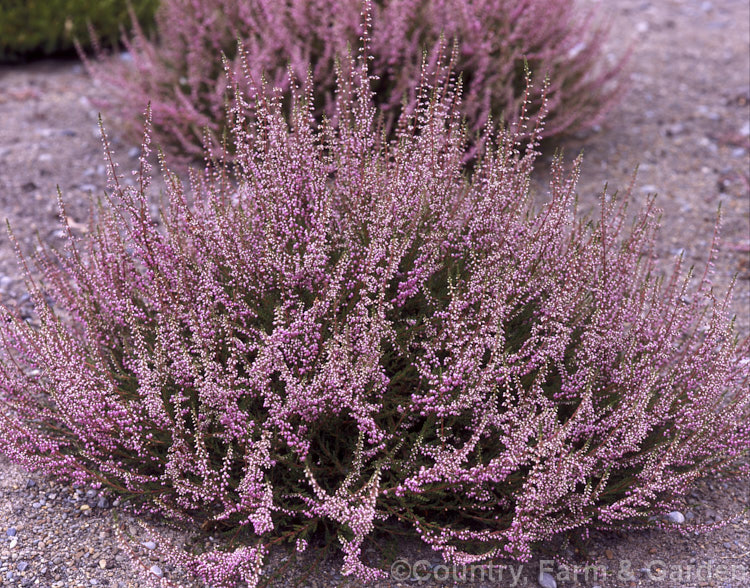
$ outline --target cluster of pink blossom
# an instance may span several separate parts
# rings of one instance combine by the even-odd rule
[[[130,59],[106,58],[88,62],[88,69],[107,89],[102,108],[121,113],[124,121],[132,125],[150,102],[157,142],[175,152],[201,157],[206,128],[219,140],[225,127],[226,77],[217,56],[222,52],[237,72],[241,61],[236,43],[250,56],[250,68],[257,85],[264,75],[269,86],[290,90],[288,70],[298,79],[305,79],[310,71],[316,87],[316,114],[334,115],[335,64],[352,46],[356,51],[369,21],[371,68],[376,77],[376,100],[390,129],[404,103],[413,110],[424,58],[431,67],[449,54],[454,41],[457,45],[454,69],[463,75],[464,95],[462,110],[472,131],[480,131],[490,118],[517,121],[523,101],[525,63],[539,79],[535,87],[549,74],[547,136],[596,124],[622,94],[620,74],[626,53],[614,64],[606,64],[601,52],[606,30],[594,22],[594,13],[583,13],[572,0],[378,0],[372,3],[361,0],[294,0],[283,2],[275,0],[163,0],[157,20],[158,39],[152,40],[138,30],[127,43]],[[541,107],[541,92],[527,97],[528,106],[535,112]],[[257,86],[243,85],[243,93]]]
[[[600,222],[578,217],[574,207],[577,173],[555,160],[548,197],[533,205],[529,180],[543,123],[521,119],[517,126],[486,138],[470,173],[463,164],[468,135],[460,114],[460,83],[451,77],[420,86],[415,113],[401,119],[393,141],[381,134],[369,76],[361,61],[344,70],[336,92],[336,122],[314,123],[312,91],[297,89],[289,115],[280,96],[253,101],[239,91],[232,111],[233,163],[192,174],[189,188],[167,171],[165,204],[159,219],[149,214],[147,133],[136,187],[126,187],[112,165],[110,198],[89,235],[69,237],[66,252],[38,257],[45,288],[28,278],[40,326],[29,325],[7,310],[0,311],[0,451],[28,468],[102,485],[155,512],[210,529],[240,529],[247,541],[235,551],[174,556],[216,587],[257,582],[266,547],[284,538],[303,550],[319,524],[337,531],[347,573],[367,581],[384,575],[364,556],[367,538],[405,524],[448,559],[459,564],[501,555],[527,559],[535,543],[578,529],[636,523],[670,508],[695,478],[740,467],[750,448],[749,342],[735,338],[727,299],[716,299],[707,277],[694,282],[677,267],[666,281],[658,277],[651,254],[657,218],[651,202],[626,231],[625,201],[602,199]]]

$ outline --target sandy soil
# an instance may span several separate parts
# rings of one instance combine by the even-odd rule
[[[706,262],[720,201],[724,215],[721,250],[716,263],[715,287],[722,292],[737,275],[734,304],[739,332],[750,333],[750,6],[746,0],[615,0],[601,3],[602,12],[613,20],[610,49],[614,57],[633,42],[629,94],[600,128],[562,141],[567,159],[586,148],[579,191],[582,211],[593,210],[606,182],[610,192],[626,188],[637,165],[639,170],[633,194],[636,205],[655,192],[665,216],[657,250],[665,265],[683,250],[688,261],[700,267]],[[56,185],[62,190],[71,220],[83,231],[88,212],[88,194],[101,194],[106,182],[96,110],[91,103],[99,92],[74,61],[51,61],[0,70],[0,216],[9,219],[22,250],[32,251],[36,237],[53,245],[61,241],[57,223]],[[1,585],[78,586],[142,586],[129,559],[114,539],[112,530],[118,511],[84,488],[69,488],[25,472],[0,457],[0,581]],[[574,560],[586,552],[598,568],[586,575],[552,565],[558,586],[643,587],[711,586],[729,588],[750,587],[750,518],[741,509],[750,507],[750,489],[739,482],[710,480],[698,485],[682,508],[687,520],[684,534],[634,531],[611,534],[593,533],[588,545],[569,548],[565,555]],[[10,241],[3,234],[0,238],[0,300],[30,312]],[[305,558],[286,571],[279,586],[299,581],[312,587],[345,584],[336,559],[319,565]],[[552,545],[532,563],[505,569],[501,580],[499,567],[478,586],[537,585],[540,562],[557,548]],[[424,559],[434,566],[428,573],[420,563],[421,585],[452,585],[454,578],[436,556],[408,543],[403,552],[410,565]],[[120,139],[116,129],[111,127],[112,143],[122,170],[135,169],[138,149]],[[140,550],[145,568],[158,564],[175,585],[192,586],[189,580],[160,562],[157,551]],[[121,514],[118,523],[145,541],[150,536]],[[721,528],[700,535],[687,525],[716,522]],[[271,560],[279,566],[287,554],[279,551]],[[415,585],[395,579],[385,585]]]

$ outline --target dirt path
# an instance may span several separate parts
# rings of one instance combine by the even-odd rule
[[[640,166],[634,194],[636,202],[657,191],[665,215],[657,253],[666,262],[683,250],[690,263],[705,264],[719,201],[724,209],[723,244],[716,266],[715,286],[723,292],[734,274],[739,275],[734,303],[740,332],[750,333],[750,33],[750,6],[746,0],[619,0],[601,3],[602,10],[614,20],[610,44],[614,54],[635,40],[630,93],[600,129],[564,141],[565,155],[571,157],[586,147],[579,193],[583,210],[592,210],[605,181],[612,190],[626,187],[636,166]],[[75,62],[47,62],[19,68],[0,68],[0,216],[9,219],[23,250],[30,251],[36,233],[45,243],[59,243],[55,186],[62,190],[73,222],[86,223],[88,192],[101,193],[106,183],[96,113],[90,100],[99,93]],[[124,553],[119,550],[111,533],[115,510],[93,491],[56,485],[0,459],[0,584],[54,586],[140,586]],[[725,527],[705,535],[629,531],[616,534],[593,534],[588,550],[599,571],[585,575],[554,566],[558,586],[643,587],[711,586],[729,588],[750,587],[750,520],[747,514],[730,521],[730,517],[750,505],[750,492],[743,484],[707,481],[690,495],[682,511],[690,523],[725,521]],[[9,240],[0,235],[0,299],[24,309],[28,302]],[[486,578],[485,586],[537,585],[538,560],[521,568],[506,569],[502,580]],[[325,563],[305,580],[305,585],[326,586],[342,583],[338,561]],[[136,146],[121,143],[113,127],[113,145],[123,172],[135,167]],[[178,585],[192,585],[160,562],[156,553],[144,549],[146,568],[156,565]],[[436,566],[422,585],[453,584],[448,570]],[[438,566],[440,558],[407,545],[403,552],[411,564],[423,558]],[[312,569],[312,562],[304,560],[290,571],[296,577]],[[124,524],[145,541],[149,537],[126,518]],[[278,564],[284,553],[273,556]]]

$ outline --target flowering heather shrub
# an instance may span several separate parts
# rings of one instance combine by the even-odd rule
[[[205,127],[220,137],[225,125],[226,83],[222,66],[216,57],[222,51],[237,70],[241,61],[236,42],[248,53],[252,76],[258,82],[264,73],[270,86],[289,92],[288,68],[294,72],[296,79],[305,79],[310,66],[317,91],[316,114],[334,115],[335,61],[349,46],[358,47],[364,22],[372,16],[368,50],[372,57],[371,69],[377,77],[376,101],[390,124],[397,119],[404,100],[413,110],[424,52],[432,66],[447,56],[454,40],[459,44],[454,69],[463,73],[465,91],[462,110],[473,132],[482,129],[491,114],[495,120],[517,121],[524,92],[524,59],[540,80],[549,73],[547,137],[571,128],[595,125],[621,94],[617,77],[623,63],[607,67],[599,59],[606,30],[593,24],[593,14],[580,14],[573,0],[383,0],[372,3],[361,0],[291,0],[285,3],[274,0],[163,0],[158,18],[158,40],[150,40],[137,29],[129,44],[132,62],[104,59],[88,63],[89,72],[107,87],[107,99],[101,106],[122,112],[124,121],[137,121],[149,101],[159,144],[192,156],[201,155]],[[529,112],[537,112],[541,105],[541,92],[528,97]],[[246,94],[252,87],[241,88]]]
[[[0,315],[0,450],[23,466],[75,480],[102,484],[141,508],[215,532],[238,531],[242,541],[231,550],[192,554],[174,549],[169,556],[215,587],[258,583],[268,546],[288,540],[304,551],[324,529],[338,539],[344,558],[343,572],[367,581],[386,574],[362,556],[366,540],[407,527],[450,561],[460,564],[500,556],[527,559],[534,544],[571,531],[647,523],[650,516],[669,511],[697,477],[720,473],[746,474],[750,445],[749,342],[736,339],[726,299],[716,299],[707,274],[695,284],[679,270],[665,281],[655,273],[652,246],[657,223],[651,202],[626,231],[625,203],[603,200],[600,222],[578,218],[574,208],[577,167],[569,173],[555,161],[548,199],[537,209],[531,204],[530,181],[541,125],[524,134],[522,125],[485,141],[470,175],[463,166],[466,133],[455,83],[423,84],[415,116],[401,120],[396,141],[383,142],[365,72],[350,67],[337,89],[337,124],[314,125],[310,92],[299,92],[288,118],[280,96],[252,104],[239,92],[233,125],[234,165],[192,174],[189,190],[167,171],[164,210],[158,220],[148,215],[148,133],[136,187],[125,187],[112,166],[110,202],[87,237],[69,235],[67,251],[37,257],[45,288],[28,277],[40,324],[36,329],[4,309]]]

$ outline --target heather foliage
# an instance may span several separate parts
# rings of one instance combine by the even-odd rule
[[[375,534],[407,528],[456,564],[500,556],[527,559],[534,544],[570,531],[646,523],[651,515],[666,512],[698,476],[747,471],[750,425],[748,341],[736,340],[727,300],[714,297],[708,273],[695,283],[677,268],[666,281],[654,271],[652,246],[657,224],[652,202],[627,226],[624,201],[604,199],[599,222],[580,218],[574,209],[577,172],[555,161],[548,198],[537,207],[531,203],[530,182],[541,126],[518,126],[485,141],[470,175],[463,166],[467,132],[460,122],[460,92],[450,80],[421,85],[416,113],[401,120],[396,139],[387,143],[378,132],[369,79],[359,66],[343,72],[336,99],[336,124],[314,125],[311,92],[295,91],[295,107],[285,116],[281,96],[255,103],[239,92],[233,111],[234,162],[192,174],[189,188],[166,171],[166,200],[159,219],[148,214],[148,134],[135,187],[125,187],[113,165],[109,201],[87,237],[69,236],[66,251],[37,257],[45,288],[28,279],[40,322],[37,328],[2,310],[0,450],[28,468],[103,485],[146,509],[214,531],[240,530],[242,541],[231,550],[192,554],[175,550],[170,556],[215,587],[258,582],[268,546],[286,539],[303,551],[323,528],[338,538],[346,573],[367,581],[385,574],[363,558],[363,547]]]
[[[0,61],[11,61],[36,57],[42,57],[65,52],[72,53],[75,38],[84,41],[89,38],[88,27],[93,27],[101,43],[115,44],[119,41],[123,26],[129,25],[132,16],[149,28],[158,4],[157,0],[98,0],[94,2],[87,0],[3,0],[0,4]],[[129,15],[129,5],[133,10]]]
[[[108,89],[104,107],[121,113],[125,121],[137,121],[149,101],[159,143],[178,152],[201,156],[205,127],[220,137],[225,124],[226,85],[224,71],[216,57],[222,51],[237,72],[241,59],[237,44],[248,54],[252,76],[257,84],[264,74],[270,87],[280,87],[289,97],[288,69],[296,79],[304,79],[311,67],[316,89],[316,114],[334,115],[335,61],[350,47],[358,47],[367,18],[371,16],[369,50],[373,75],[377,76],[375,99],[390,129],[404,103],[413,110],[424,57],[433,69],[458,43],[454,69],[463,73],[465,94],[462,109],[472,131],[480,131],[491,115],[495,120],[518,121],[524,90],[524,60],[539,78],[534,85],[539,89],[546,74],[553,81],[547,94],[547,137],[571,128],[594,126],[622,93],[617,76],[623,63],[607,67],[600,58],[606,30],[593,22],[593,14],[580,13],[573,0],[382,0],[371,3],[360,0],[295,0],[284,2],[273,0],[164,0],[158,15],[158,38],[153,41],[137,30],[129,44],[132,62],[104,59],[87,64],[91,73]],[[536,114],[541,106],[541,92],[528,97],[527,111]],[[253,85],[241,87],[244,94],[253,89]]]

